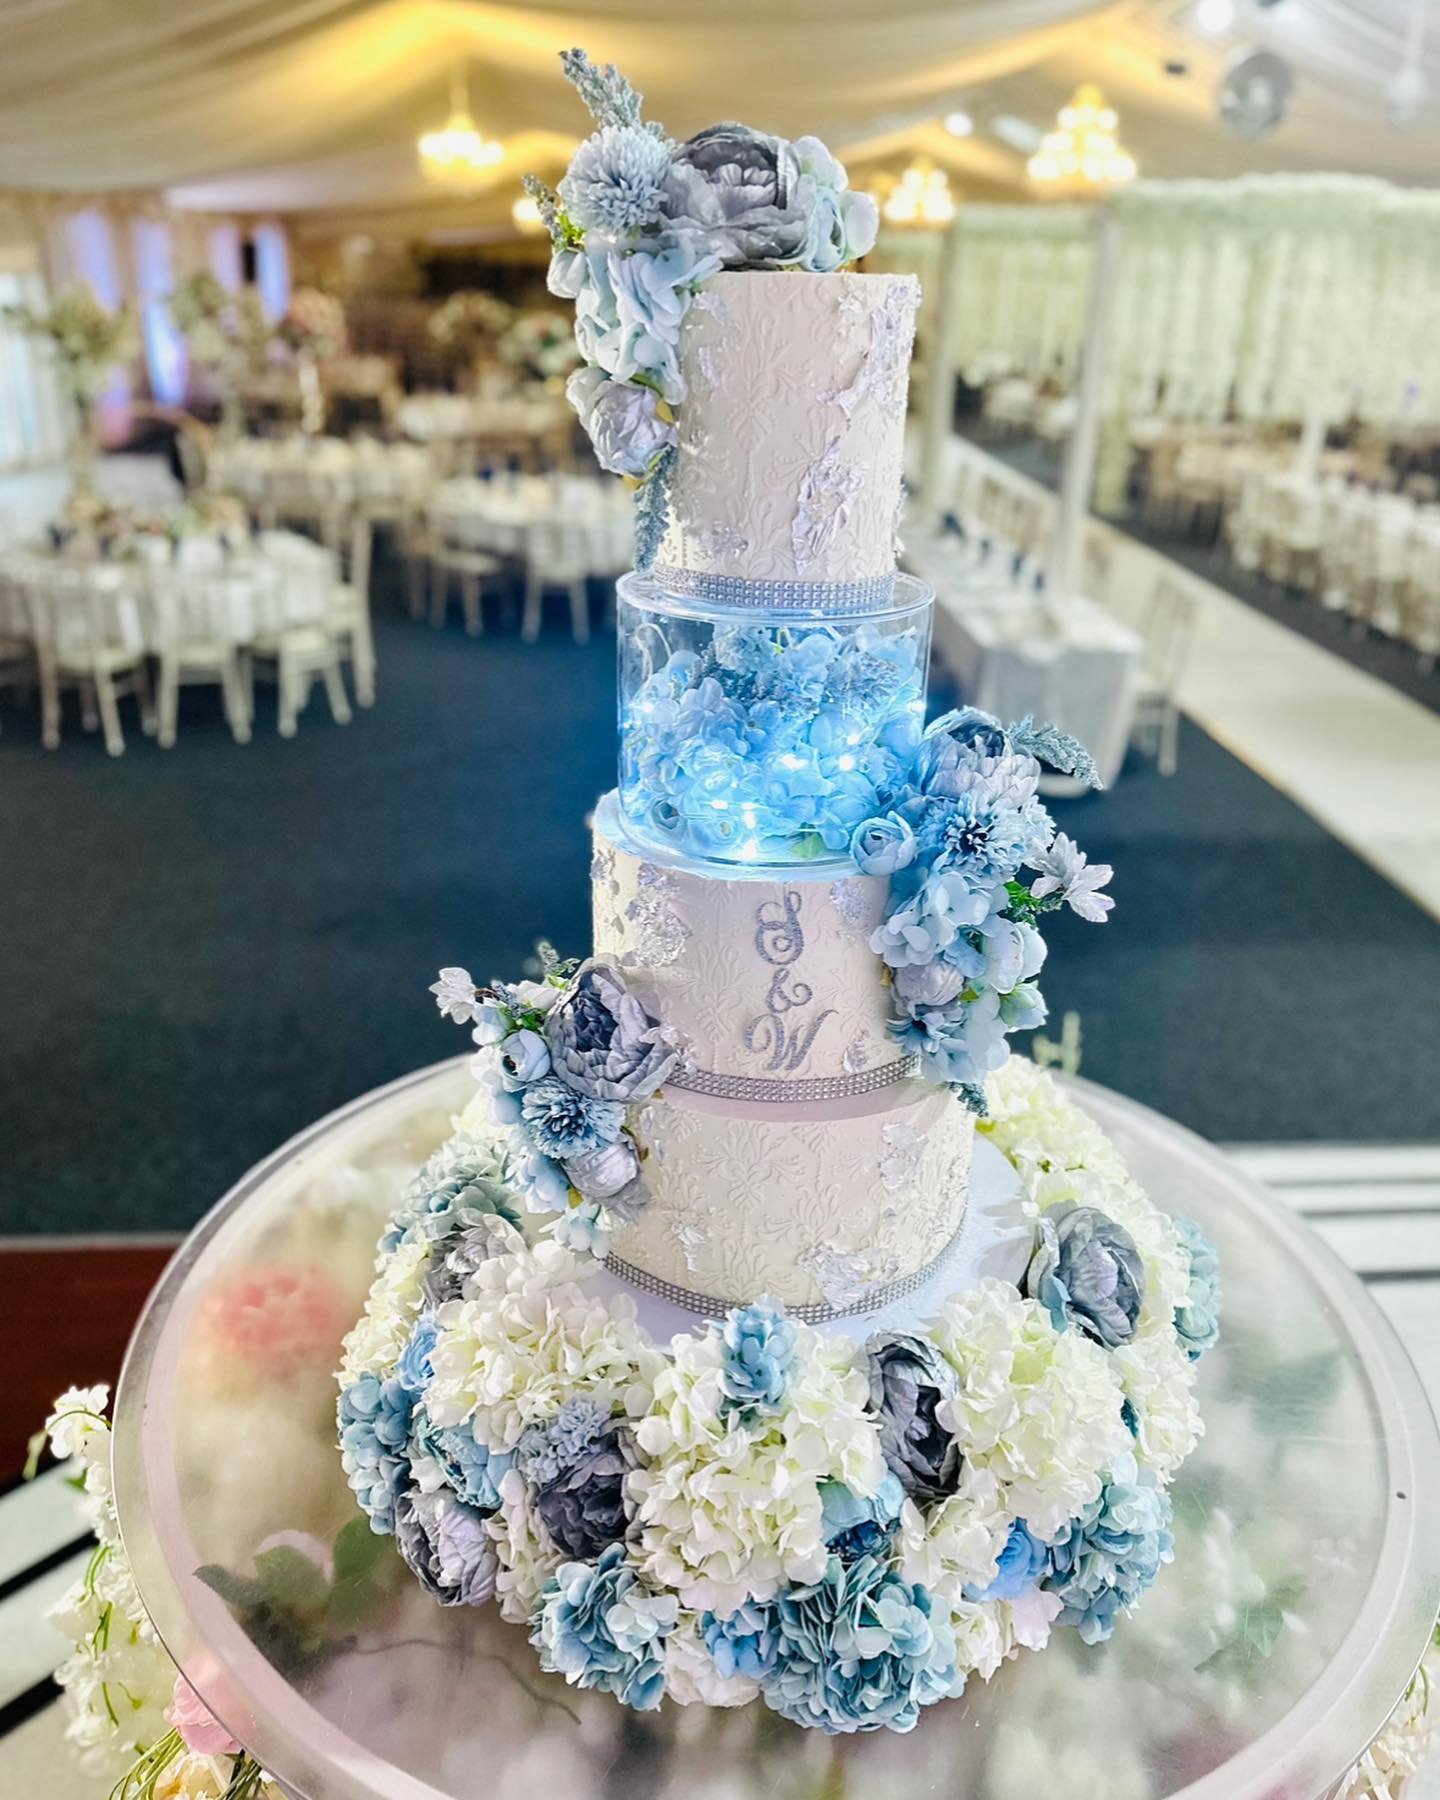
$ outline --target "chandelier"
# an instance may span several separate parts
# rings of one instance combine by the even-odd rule
[[[1118,118],[1114,109],[1106,105],[1100,89],[1091,83],[1078,87],[1069,103],[1059,110],[1057,128],[1045,134],[1027,166],[1031,180],[1058,189],[1097,190],[1132,181],[1137,173],[1135,160],[1120,144],[1117,137]]]
[[[419,162],[426,177],[437,184],[464,191],[480,183],[484,171],[503,161],[504,149],[500,142],[486,139],[478,129],[470,113],[463,79],[458,74],[452,82],[450,115],[444,128],[422,134],[418,142]]]
[[[902,226],[944,227],[954,220],[956,208],[945,171],[924,161],[917,161],[907,168],[885,197],[882,206],[883,215],[889,223]]]

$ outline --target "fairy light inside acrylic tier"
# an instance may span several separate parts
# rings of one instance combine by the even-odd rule
[[[641,837],[679,853],[727,864],[772,865],[846,856],[853,827],[875,812],[914,750],[923,723],[931,596],[918,582],[904,604],[875,615],[827,620],[754,609],[692,610],[650,602],[643,585],[626,583],[620,599],[620,796],[628,823]]]

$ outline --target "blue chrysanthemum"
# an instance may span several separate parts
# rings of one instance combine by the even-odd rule
[[[411,1468],[406,1454],[414,1397],[399,1381],[366,1373],[342,1392],[337,1410],[343,1467],[349,1484],[377,1534],[388,1534],[394,1531],[396,1500],[408,1481]]]
[[[567,173],[559,185],[559,193],[572,220],[580,229],[618,237],[654,222],[659,217],[670,160],[670,147],[665,140],[640,127],[609,125],[595,133],[575,150]]]
[[[514,1462],[510,1452],[494,1452],[477,1441],[469,1425],[435,1426],[423,1404],[415,1408],[412,1418],[410,1452],[413,1462],[429,1457],[438,1463],[455,1495],[467,1505],[481,1512],[494,1512],[500,1505],[499,1485]]]
[[[619,1103],[596,1099],[581,1093],[556,1076],[548,1076],[527,1086],[520,1100],[523,1126],[536,1149],[545,1156],[562,1162],[614,1142],[624,1125],[624,1107]]]
[[[571,1685],[608,1691],[639,1711],[657,1708],[664,1692],[663,1641],[678,1621],[678,1601],[673,1594],[655,1595],[644,1588],[626,1560],[623,1544],[609,1545],[594,1563],[570,1562],[562,1565],[546,1586],[531,1637],[547,1670],[561,1673]]]
[[[1190,1264],[1189,1292],[1187,1300],[1174,1311],[1175,1330],[1191,1360],[1196,1360],[1218,1340],[1222,1292],[1219,1256],[1214,1245],[1195,1222],[1177,1215],[1172,1221],[1189,1254]]]
[[[1162,1566],[1173,1559],[1172,1508],[1168,1494],[1138,1473],[1131,1457],[1120,1478],[1109,1481],[1100,1495],[1051,1547],[1051,1569],[1041,1585],[1059,1597],[1064,1605],[1058,1622],[1078,1628],[1083,1641],[1093,1644],[1110,1638],[1118,1612],[1131,1610],[1155,1580]]]
[[[797,1337],[795,1326],[780,1304],[763,1299],[751,1305],[730,1310],[722,1329],[725,1352],[720,1379],[727,1402],[743,1412],[774,1409],[782,1400],[795,1357]]]
[[[798,1724],[837,1734],[886,1728],[905,1732],[915,1725],[921,1707],[960,1691],[964,1677],[956,1670],[954,1634],[943,1614],[935,1616],[930,1594],[922,1584],[911,1585],[872,1556],[847,1565],[832,1556],[820,1582],[782,1592],[771,1608],[779,1644],[774,1665],[760,1683],[763,1697],[772,1709]]]

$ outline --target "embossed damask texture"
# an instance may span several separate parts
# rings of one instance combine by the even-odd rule
[[[624,841],[613,797],[607,797],[597,813],[592,871],[595,953],[617,963],[649,1009],[678,1032],[690,1067],[707,1074],[772,1084],[809,1083],[832,1077],[852,1088],[876,1085],[880,1072],[900,1062],[900,1051],[886,1029],[889,1009],[882,962],[867,943],[887,904],[888,879],[802,865],[755,879],[654,862]]]
[[[612,1240],[613,1254],[658,1280],[732,1304],[767,1295],[793,1305],[851,1308],[871,1288],[881,1288],[921,1269],[948,1246],[964,1215],[975,1117],[946,1091],[907,1082],[884,1109],[840,1118],[795,1117],[793,1109],[754,1109],[762,1118],[698,1109],[673,1091],[632,1110],[629,1121],[642,1151],[648,1203]]]
[[[914,276],[840,274],[798,277],[784,272],[728,271],[714,276],[682,325],[681,364],[687,390],[671,504],[672,523],[658,558],[659,565],[699,574],[758,581],[852,582],[893,572],[900,502],[907,370],[920,289]]]

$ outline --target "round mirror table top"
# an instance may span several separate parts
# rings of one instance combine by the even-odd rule
[[[214,1712],[278,1780],[303,1800],[469,1800],[645,1796],[645,1800],[1053,1800],[1321,1800],[1380,1729],[1414,1673],[1440,1609],[1440,1439],[1419,1381],[1386,1321],[1360,1285],[1308,1230],[1196,1137],[1089,1083],[1070,1084],[1163,1208],[1195,1217],[1220,1248],[1226,1284],[1222,1342],[1201,1364],[1200,1397],[1208,1434],[1175,1483],[1176,1556],[1136,1614],[1093,1650],[1067,1631],[923,1714],[915,1731],[835,1738],[791,1726],[757,1704],[733,1712],[670,1704],[643,1716],[542,1673],[524,1632],[489,1607],[440,1609],[412,1583],[386,1539],[356,1558],[355,1508],[333,1442],[339,1340],[363,1304],[383,1217],[474,1088],[460,1061],[407,1077],[316,1124],[248,1175],[192,1233],[159,1283],[134,1338],[117,1397],[113,1449],[118,1513],[143,1600],[168,1650]],[[257,1597],[255,1556],[280,1545],[305,1552],[323,1573],[276,1604]]]

